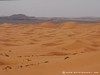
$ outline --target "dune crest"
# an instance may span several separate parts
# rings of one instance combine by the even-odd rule
[[[67,22],[59,24],[55,24],[47,22],[39,24],[1,24],[0,27],[0,75],[63,75],[62,72],[62,71],[81,72],[95,72],[95,71],[100,73],[100,49],[100,23],[90,24],[82,24],[74,22]],[[74,75],[72,74],[67,74],[70,75]],[[79,74],[82,75],[86,75],[84,74]]]
[[[65,23],[61,23],[60,26],[62,28],[69,28],[67,29],[71,28],[74,28],[78,26],[78,23],[74,22],[63,22]]]

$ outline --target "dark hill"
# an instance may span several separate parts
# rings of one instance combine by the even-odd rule
[[[86,23],[93,23],[100,22],[100,18],[94,18],[96,17],[92,18],[91,17],[79,18],[70,18],[56,17],[51,17],[53,18],[45,17],[36,17],[32,16],[34,17],[27,16],[23,14],[13,14],[15,15],[7,16],[0,17],[0,23],[8,23],[21,24],[29,24],[40,23],[45,22],[58,23],[67,22],[74,21],[72,22]]]

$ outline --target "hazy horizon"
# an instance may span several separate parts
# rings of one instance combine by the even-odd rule
[[[8,1],[6,0],[2,1],[4,0],[0,0],[0,16],[9,16],[15,14],[24,14],[28,16],[44,17],[100,17],[100,0],[73,0],[75,1],[71,0],[58,0],[60,1],[56,0],[16,0],[12,1],[14,0],[10,1],[8,0]]]

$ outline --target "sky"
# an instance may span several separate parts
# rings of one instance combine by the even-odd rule
[[[29,16],[44,17],[100,17],[100,0],[10,0],[12,1],[6,0],[0,0],[0,16],[7,16],[15,14],[24,14]]]

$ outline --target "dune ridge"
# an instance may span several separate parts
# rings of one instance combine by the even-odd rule
[[[66,22],[58,24],[48,23],[50,22],[44,22],[46,23],[36,24],[0,24],[0,74],[3,75],[65,75],[61,72],[63,71],[74,72],[99,72],[98,74],[93,74],[96,75],[100,75],[100,52],[100,23],[90,24],[82,24],[74,22]],[[76,74],[66,74],[69,75],[78,75]],[[80,75],[87,75],[85,74],[77,74]],[[87,74],[90,75],[94,75],[92,74]]]

